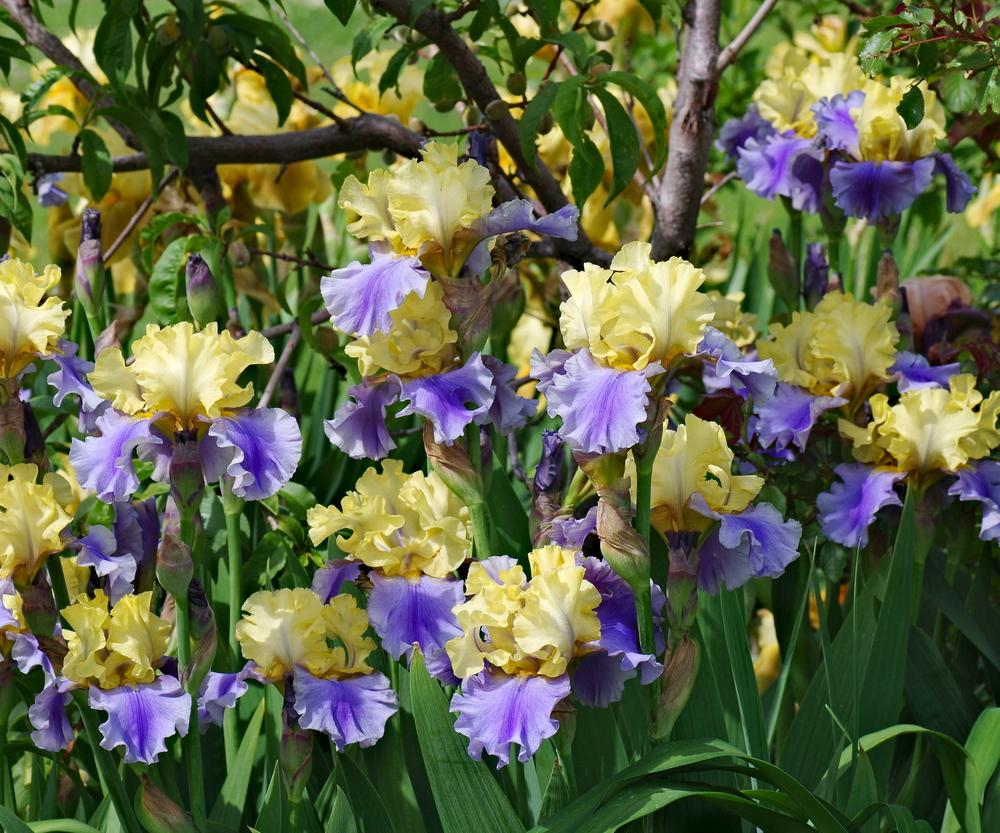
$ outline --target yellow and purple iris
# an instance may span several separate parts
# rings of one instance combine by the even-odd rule
[[[65,509],[57,494],[65,483],[57,474],[46,475],[42,483],[38,483],[38,468],[33,464],[18,464],[11,467],[0,465],[0,579],[11,579],[19,585],[29,584],[44,565],[48,557],[64,550],[69,542],[63,536],[72,519]]]
[[[975,387],[975,377],[970,374],[956,374],[946,381],[947,385],[927,384],[905,390],[893,406],[885,394],[877,394],[870,399],[871,421],[862,427],[841,419],[840,433],[852,442],[856,463],[842,464],[836,471],[841,480],[817,499],[824,534],[845,546],[865,546],[868,538],[868,529],[881,507],[901,504],[893,486],[906,477],[920,489],[948,474],[957,478],[948,491],[961,499],[982,502],[984,515],[979,535],[986,541],[1000,536],[997,520],[1000,509],[1000,463],[986,459],[1000,444],[1000,392],[995,391],[985,398]]]
[[[316,547],[335,533],[347,531],[351,534],[337,536],[337,545],[349,558],[332,562],[317,572],[312,589],[324,600],[336,595],[343,581],[356,579],[363,563],[372,584],[367,609],[373,627],[391,658],[410,657],[415,645],[419,647],[432,674],[454,684],[444,644],[461,633],[451,609],[465,600],[461,582],[454,574],[471,554],[471,531],[468,511],[437,474],[403,473],[402,462],[386,459],[380,473],[370,467],[343,500],[340,508],[315,506],[308,511],[309,537]]]
[[[38,358],[50,356],[57,351],[70,311],[59,298],[47,296],[48,291],[59,282],[61,273],[57,266],[47,266],[41,275],[36,275],[32,265],[15,258],[7,258],[0,262],[0,380],[14,380],[29,365]]]
[[[60,387],[60,394],[79,393],[85,409],[98,398],[90,417],[100,434],[73,440],[70,459],[77,471],[83,472],[82,485],[95,490],[104,501],[121,501],[133,493],[140,484],[133,465],[133,453],[156,463],[153,479],[166,480],[176,443],[196,442],[206,481],[228,479],[236,496],[257,500],[274,494],[290,479],[301,453],[301,435],[295,419],[279,408],[248,409],[253,393],[252,384],[240,385],[239,378],[248,367],[273,362],[273,348],[259,333],[252,332],[238,340],[212,323],[200,331],[187,322],[161,328],[152,324],[132,346],[132,361],[127,363],[120,349],[110,348],[99,353],[94,368],[76,365],[69,371],[64,363],[59,378],[49,380]]]
[[[326,602],[310,589],[296,588],[253,593],[243,605],[244,615],[237,627],[236,635],[245,658],[251,663],[249,676],[283,686],[301,727],[327,733],[339,750],[356,743],[363,747],[371,746],[383,735],[387,721],[397,711],[398,702],[387,677],[371,668],[366,660],[375,648],[375,642],[368,635],[369,617],[349,594],[335,595]]]

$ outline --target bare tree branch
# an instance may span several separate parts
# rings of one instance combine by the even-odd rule
[[[655,200],[656,220],[652,241],[652,256],[658,260],[676,255],[685,256],[689,254],[695,237],[709,150],[715,126],[715,104],[718,77],[717,64],[719,51],[720,0],[689,0],[683,12],[684,27],[682,52],[678,72],[678,90],[670,132],[668,159]]]
[[[732,62],[738,53],[746,44],[779,0],[764,0],[757,10],[739,33],[719,54],[716,67],[716,73],[721,74]]]

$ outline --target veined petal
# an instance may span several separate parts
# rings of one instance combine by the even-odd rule
[[[335,559],[328,562],[314,574],[311,587],[314,593],[326,604],[335,596],[339,594],[344,583],[356,581],[361,571],[361,566],[358,562],[345,559]]]
[[[948,388],[950,378],[960,372],[961,366],[959,362],[933,367],[923,355],[905,351],[901,351],[897,353],[895,361],[888,371],[897,375],[897,383],[900,392],[927,387],[935,387]]]
[[[464,366],[443,373],[402,382],[401,401],[406,402],[406,407],[399,412],[400,416],[418,414],[429,420],[433,426],[435,442],[451,444],[463,435],[465,428],[474,421],[479,424],[487,420],[495,398],[493,376],[484,364],[481,355],[477,353],[471,356]]]
[[[866,547],[868,540],[868,529],[879,510],[885,506],[898,506],[902,503],[893,490],[893,485],[904,477],[904,473],[877,469],[860,463],[840,464],[835,470],[841,482],[833,484],[828,492],[821,493],[817,499],[821,528],[828,538],[846,547]]]
[[[815,148],[810,140],[790,135],[774,135],[763,140],[749,139],[738,151],[737,171],[749,189],[758,195],[768,199],[784,196],[790,198],[797,209],[815,212],[818,208],[822,174],[819,150]]]
[[[552,543],[562,547],[580,550],[583,546],[584,542],[589,535],[596,532],[597,512],[597,507],[593,506],[583,518],[557,518],[552,521],[550,531],[550,536]]]
[[[1000,460],[982,460],[957,472],[957,479],[949,489],[949,494],[958,496],[963,501],[976,501],[981,502],[983,515],[979,535],[980,539],[986,541],[1000,541]]]
[[[50,658],[41,650],[38,640],[33,633],[21,632],[13,635],[13,645],[11,649],[11,658],[22,674],[26,674],[32,669],[37,667],[42,670],[47,685],[55,681],[55,672]]]
[[[545,355],[535,347],[530,357],[530,372],[531,378],[536,380],[539,393],[545,394],[556,376],[563,373],[566,362],[574,355],[568,350],[556,349]]]
[[[750,434],[755,435],[763,448],[773,447],[777,451],[782,451],[794,444],[799,450],[804,451],[812,428],[824,411],[846,404],[847,400],[839,397],[815,396],[805,389],[784,383],[779,383],[772,398],[766,401],[754,404],[754,411],[750,423]]]
[[[316,678],[303,669],[297,667],[294,674],[295,708],[301,727],[327,733],[339,751],[343,751],[348,745],[356,743],[363,748],[371,746],[383,736],[387,721],[398,709],[398,700],[386,676],[376,672],[370,674],[348,677],[340,680]]]
[[[946,183],[946,206],[948,211],[952,213],[961,213],[977,191],[965,173],[959,168],[950,154],[946,153],[936,153],[933,157],[935,161],[935,173],[944,175]]]
[[[102,435],[89,437],[84,440],[73,439],[70,452],[70,461],[77,472],[82,486],[94,490],[103,501],[123,500],[132,494],[139,486],[132,457],[138,448],[158,445],[162,441],[153,431],[154,417],[135,420],[113,409],[108,409],[96,421]]]
[[[166,739],[176,734],[185,735],[188,729],[191,707],[191,697],[182,688],[178,680],[164,674],[151,683],[105,690],[95,687],[89,688],[89,703],[91,708],[105,711],[109,717],[99,728],[102,736],[101,747],[109,751],[123,745],[125,763],[155,763],[162,752],[166,751]]]
[[[386,406],[397,399],[399,392],[398,386],[390,382],[375,384],[363,382],[352,387],[348,392],[349,399],[338,410],[333,419],[324,423],[325,434],[335,446],[354,459],[381,459],[397,447],[386,426]]]
[[[829,149],[842,151],[856,158],[860,155],[857,125],[851,111],[863,107],[865,96],[863,92],[855,90],[846,95],[838,94],[831,98],[824,98],[812,107],[818,131]]]
[[[872,221],[900,214],[912,204],[915,199],[929,187],[935,166],[935,159],[928,157],[913,162],[891,161],[835,162],[829,174],[835,202],[849,216],[865,218]]]
[[[247,679],[251,670],[251,663],[246,663],[240,671],[232,673],[224,673],[209,671],[202,683],[198,698],[199,724],[203,732],[209,723],[219,726],[223,723],[224,710],[235,707],[237,701],[248,691]]]
[[[551,716],[557,704],[571,693],[567,675],[554,678],[535,676],[512,676],[496,671],[484,671],[463,681],[461,690],[452,697],[450,711],[457,714],[454,730],[469,738],[469,756],[479,761],[484,751],[498,759],[498,769],[508,764],[510,744],[515,743],[519,746],[518,759],[524,763],[537,751],[543,741],[557,733],[559,722]]]
[[[38,695],[28,710],[28,716],[33,729],[31,736],[32,742],[41,749],[52,752],[57,752],[67,748],[74,737],[72,727],[67,717],[66,708],[71,699],[70,689],[71,685],[68,681],[46,685]]]
[[[221,417],[213,421],[200,445],[206,479],[210,481],[220,480],[223,475],[231,477],[234,495],[250,500],[260,500],[274,495],[289,481],[297,466],[301,455],[302,439],[298,424],[293,417],[280,408],[245,410],[233,416]]]
[[[739,149],[745,146],[750,139],[760,142],[773,135],[777,132],[773,125],[761,116],[756,104],[751,104],[743,117],[730,119],[721,128],[716,143],[716,147],[732,159],[737,158]]]
[[[88,530],[88,534],[76,542],[78,566],[93,567],[98,576],[106,579],[108,596],[113,605],[123,596],[132,592],[132,584],[135,578],[138,565],[136,558],[130,553],[118,554],[118,543],[113,532],[106,527],[95,525]]]
[[[67,395],[73,394],[78,395],[83,412],[91,412],[98,408],[104,401],[93,389],[86,377],[94,368],[93,363],[79,358],[76,354],[79,346],[63,339],[59,344],[59,351],[47,357],[57,364],[58,369],[47,377],[48,384],[57,390],[52,401],[57,407],[61,406]]]
[[[517,369],[490,355],[483,355],[481,359],[492,375],[495,395],[489,411],[490,419],[500,434],[507,434],[524,426],[525,422],[537,411],[537,402],[533,399],[520,397],[510,385],[517,375]]]

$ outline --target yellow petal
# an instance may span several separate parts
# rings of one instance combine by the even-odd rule
[[[10,258],[0,264],[0,378],[13,379],[36,358],[54,352],[64,332],[69,311],[60,299],[46,296],[46,292],[60,280],[60,269],[55,266],[48,266],[41,275],[36,275],[33,266],[16,258]]]
[[[259,591],[250,596],[243,605],[244,615],[238,624],[236,634],[244,658],[253,661],[267,679],[277,681],[292,673],[296,666],[302,666],[315,675],[322,675],[329,666],[330,654],[326,641],[327,626],[324,617],[324,605],[316,594],[304,588]]]

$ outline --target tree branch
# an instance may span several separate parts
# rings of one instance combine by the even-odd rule
[[[689,0],[683,12],[684,23],[682,52],[678,72],[678,90],[670,132],[668,159],[654,202],[656,221],[652,241],[652,256],[660,261],[675,255],[688,256],[694,241],[701,199],[704,189],[708,155],[715,124],[715,104],[718,76],[720,0]]]
[[[777,4],[778,0],[764,0],[757,10],[739,33],[719,54],[716,67],[716,73],[720,74],[732,63],[739,51],[743,48],[772,9]]]

